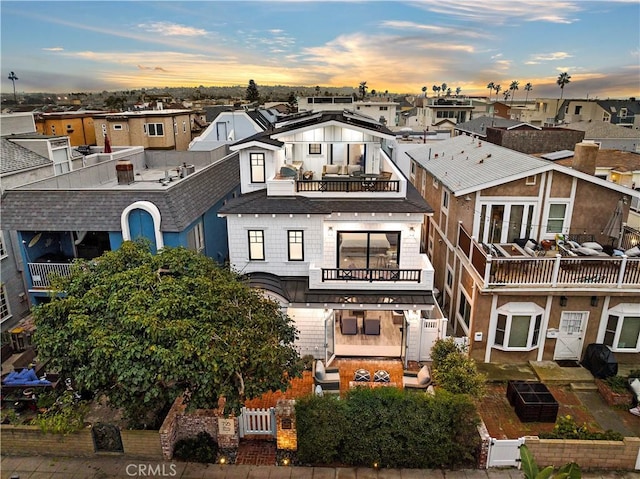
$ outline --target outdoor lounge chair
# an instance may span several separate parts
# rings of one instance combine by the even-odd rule
[[[314,388],[320,385],[323,392],[330,393],[340,393],[340,377],[338,368],[326,368],[321,360],[315,360],[313,364],[313,372]]]
[[[403,373],[403,387],[406,389],[422,389],[426,390],[430,386],[432,381],[430,369],[428,365],[424,365],[418,372],[405,370]]]
[[[364,318],[364,335],[380,335],[380,318]]]
[[[357,318],[353,316],[342,316],[340,319],[340,330],[343,335],[356,335],[358,331],[357,322]]]

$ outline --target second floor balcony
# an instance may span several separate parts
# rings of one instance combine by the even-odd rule
[[[519,254],[517,249],[510,257],[497,257],[486,253],[483,247],[460,226],[457,246],[466,256],[476,271],[483,289],[513,289],[548,288],[593,290],[611,288],[631,290],[640,290],[640,257],[619,256],[615,257],[567,257],[559,253],[536,257]]]

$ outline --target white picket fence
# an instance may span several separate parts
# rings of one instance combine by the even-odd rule
[[[240,437],[242,438],[248,435],[270,435],[274,437],[276,436],[276,431],[275,408],[272,407],[267,409],[251,409],[243,407],[239,418]]]
[[[520,447],[524,442],[524,438],[502,440],[491,438],[487,460],[487,468],[494,467],[515,467],[520,468]]]

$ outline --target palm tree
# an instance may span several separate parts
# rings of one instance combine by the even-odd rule
[[[512,81],[509,87],[509,91],[511,91],[511,101],[510,106],[512,106],[514,98],[515,98],[515,91],[519,90],[518,89],[519,83],[518,81]]]
[[[528,93],[526,95],[525,104],[527,103],[528,99],[529,92],[533,89],[533,85],[529,82],[524,86],[524,90]]]
[[[319,96],[320,91],[320,87],[318,86],[315,87],[316,96]]]
[[[368,87],[366,84],[367,83],[366,81],[362,81],[359,85],[359,91],[362,101],[365,98]]]
[[[555,118],[555,122],[559,121],[558,120],[558,114],[560,106],[562,102],[564,86],[570,82],[571,76],[566,72],[564,72],[558,75],[557,84],[560,86],[561,90],[561,94],[557,109]]]
[[[508,90],[506,90],[503,92],[503,96],[505,101],[506,102],[511,94],[512,93]]]
[[[19,79],[13,71],[11,71],[8,77],[8,79],[12,81],[13,86],[14,102],[16,105],[17,103],[16,91],[15,86],[15,81]]]
[[[456,92],[456,96],[459,96],[461,91],[461,87],[456,87],[455,92]]]
[[[427,87],[425,86],[423,86],[421,90],[424,94],[425,98],[427,97]]]
[[[495,86],[494,82],[489,82],[491,83],[488,83],[486,88],[490,90],[489,99],[490,102],[491,100],[491,94],[495,88]]]
[[[446,93],[447,97],[451,96],[452,91],[451,88],[447,88],[447,92]]]
[[[442,83],[441,87],[441,91],[442,91],[444,95],[447,89],[447,85],[446,83]]]
[[[434,86],[433,84],[432,89],[434,93],[434,94],[439,91],[440,87],[439,87],[435,85]]]
[[[498,95],[501,90],[501,85],[499,84],[495,84],[494,86],[494,90],[496,93],[496,101],[498,96]]]

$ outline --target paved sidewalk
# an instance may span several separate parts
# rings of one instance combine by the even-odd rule
[[[390,469],[375,470],[370,468],[291,467],[235,465],[208,465],[179,462],[146,461],[118,456],[103,456],[95,458],[59,458],[39,456],[4,456],[1,463],[2,479],[77,479],[140,478],[215,479],[458,479],[523,479],[524,475],[516,469],[466,470],[453,471],[445,470]],[[640,479],[640,472],[589,472],[582,475],[583,479]]]

